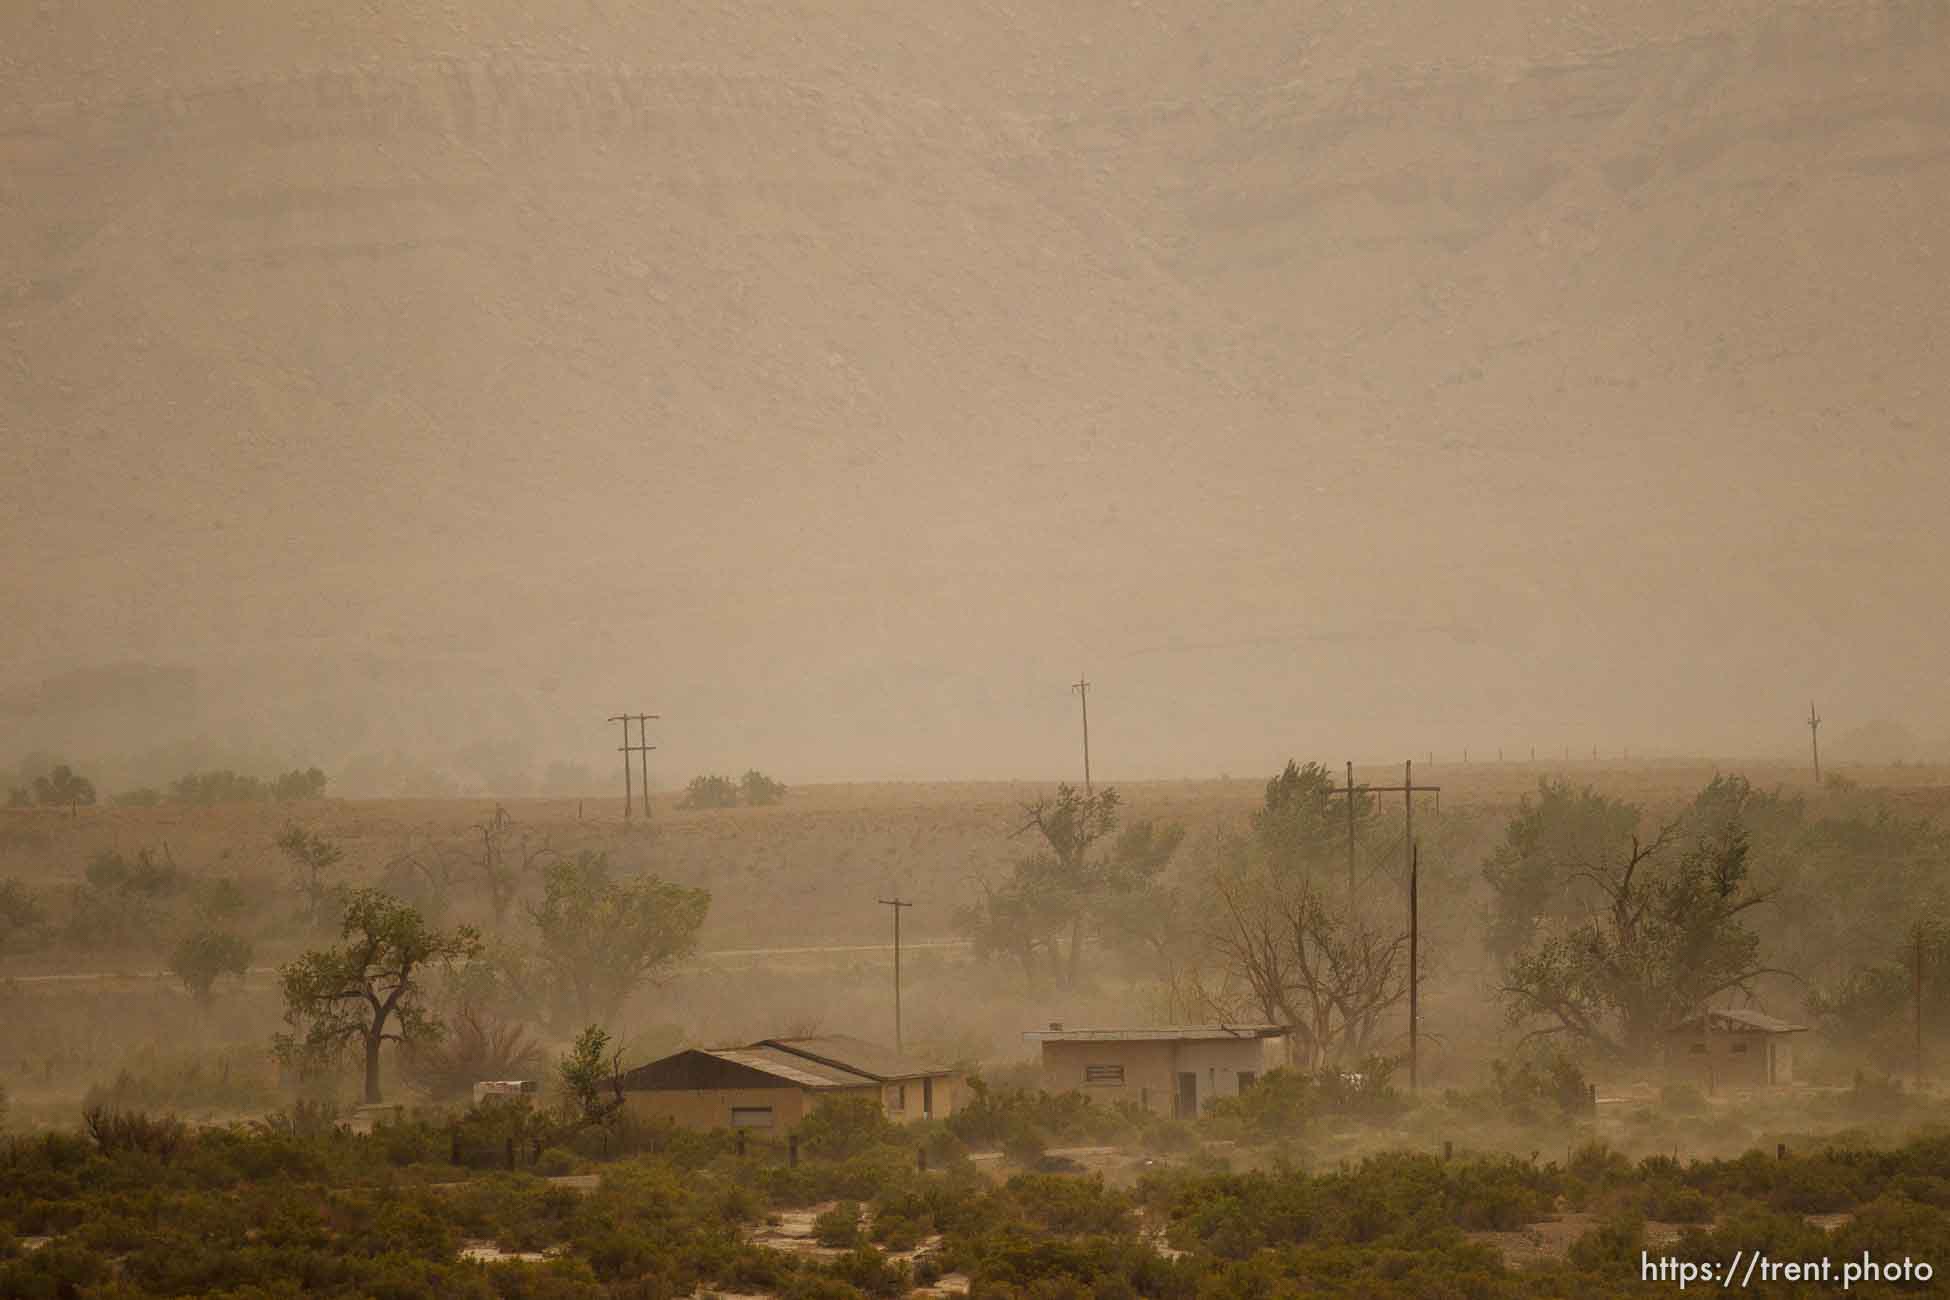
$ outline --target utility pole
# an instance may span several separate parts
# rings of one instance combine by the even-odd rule
[[[881,899],[876,901],[894,909],[895,956],[894,965],[894,999],[896,1052],[902,1051],[901,1000],[901,954],[900,919],[902,910],[913,906],[913,902],[901,900],[896,897],[892,899]]]
[[[1411,842],[1409,889],[1409,1086],[1412,1094],[1418,1087],[1419,1061],[1419,991],[1418,942],[1419,846]]]
[[[1072,689],[1079,694],[1082,708],[1082,726],[1084,771],[1087,796],[1093,793],[1090,766],[1087,697],[1089,684],[1081,673],[1078,683],[1072,684]]]
[[[1817,787],[1821,784],[1821,776],[1819,760],[1818,730],[1821,720],[1817,714],[1811,701],[1808,722],[1811,733],[1811,742],[1813,753],[1814,776]]]
[[[624,755],[626,800],[625,821],[629,822],[632,817],[635,781],[632,770],[631,757],[633,753],[642,754],[642,799],[646,820],[650,814],[650,802],[647,776],[648,752],[656,747],[647,744],[647,720],[660,720],[660,715],[625,714],[611,716],[607,721],[623,723],[623,743],[619,748]],[[633,746],[630,741],[630,721],[638,722],[640,743]]]
[[[1342,787],[1330,787],[1325,793],[1330,797],[1337,794],[1346,796],[1349,813],[1348,824],[1348,855],[1349,899],[1353,897],[1356,887],[1356,831],[1355,794],[1403,793],[1405,797],[1405,854],[1410,852],[1413,841],[1413,794],[1424,792],[1435,793],[1439,804],[1440,787],[1433,785],[1415,785],[1412,776],[1412,759],[1404,763],[1404,781],[1402,785],[1390,787],[1354,784],[1351,760],[1346,766],[1346,784]]]

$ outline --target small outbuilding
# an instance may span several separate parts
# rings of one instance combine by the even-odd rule
[[[622,1078],[625,1107],[631,1114],[646,1118],[666,1118],[693,1129],[740,1128],[783,1132],[795,1127],[823,1101],[855,1097],[876,1099],[891,1120],[904,1121],[943,1117],[952,1111],[959,1094],[959,1076],[856,1038],[836,1035],[811,1038],[770,1039],[733,1049],[688,1049],[629,1071]]]
[[[1748,1088],[1789,1085],[1794,1081],[1791,1035],[1806,1032],[1807,1028],[1749,1009],[1708,1010],[1675,1025],[1666,1034],[1666,1061],[1669,1077],[1694,1083],[1710,1093],[1719,1088]]]
[[[1155,1112],[1179,1118],[1194,1118],[1213,1098],[1235,1096],[1268,1071],[1285,1063],[1287,1027],[1273,1024],[1216,1025],[1148,1028],[1067,1028],[1055,1022],[1046,1030],[1024,1033],[1025,1040],[1041,1043],[1043,1086],[1051,1091],[1078,1091],[1107,1102],[1130,1101]]]

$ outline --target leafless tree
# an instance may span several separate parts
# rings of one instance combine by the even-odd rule
[[[1375,1049],[1384,1016],[1407,997],[1408,934],[1379,925],[1353,908],[1330,904],[1310,882],[1286,873],[1221,871],[1214,876],[1215,912],[1205,935],[1214,977],[1199,974],[1190,981],[1192,995],[1210,1011],[1231,1019],[1245,1012],[1291,1027],[1294,1063],[1310,1070],[1363,1057]]]

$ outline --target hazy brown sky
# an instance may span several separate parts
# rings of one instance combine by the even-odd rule
[[[191,12],[100,0],[0,12],[0,678],[15,750],[115,746],[124,729],[37,686],[65,669],[130,663],[194,668],[196,705],[132,724],[122,753],[188,733],[314,762],[397,748],[441,763],[468,741],[607,768],[618,708],[663,712],[659,778],[755,764],[789,779],[1067,774],[1075,762],[1073,678],[1090,673],[1097,769],[1112,776],[1247,773],[1281,759],[1578,746],[1730,754],[1794,749],[1811,695],[1836,729],[1888,717],[1950,751],[1944,504],[1950,497],[1950,21],[1940,3],[1547,4],[1002,3],[199,5]]]

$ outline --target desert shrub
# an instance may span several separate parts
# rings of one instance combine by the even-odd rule
[[[867,1296],[888,1298],[906,1295],[909,1289],[910,1275],[907,1267],[889,1260],[885,1254],[870,1245],[862,1243],[827,1265],[829,1275]]]
[[[1618,1215],[1589,1230],[1572,1243],[1567,1257],[1572,1266],[1589,1273],[1613,1277],[1635,1277],[1646,1242],[1643,1220],[1631,1215]]]
[[[800,1124],[798,1131],[803,1149],[809,1154],[827,1159],[842,1160],[861,1154],[876,1146],[894,1141],[902,1135],[900,1129],[889,1120],[877,1099],[868,1097],[849,1097],[821,1102]]]
[[[33,891],[16,879],[0,880],[0,953],[28,945],[45,921],[45,910]]]
[[[84,1108],[83,1119],[85,1130],[105,1155],[113,1155],[119,1152],[141,1152],[155,1156],[165,1163],[188,1145],[190,1138],[186,1126],[174,1116],[153,1117],[143,1112],[114,1110],[100,1105]]]
[[[858,1202],[842,1201],[815,1218],[813,1225],[815,1239],[823,1246],[841,1248],[855,1247],[864,1240],[861,1228],[861,1210]]]
[[[160,861],[148,848],[142,848],[132,859],[112,850],[100,852],[86,865],[85,876],[90,886],[102,891],[153,898],[163,898],[177,893],[188,884],[188,877],[165,855]]]

